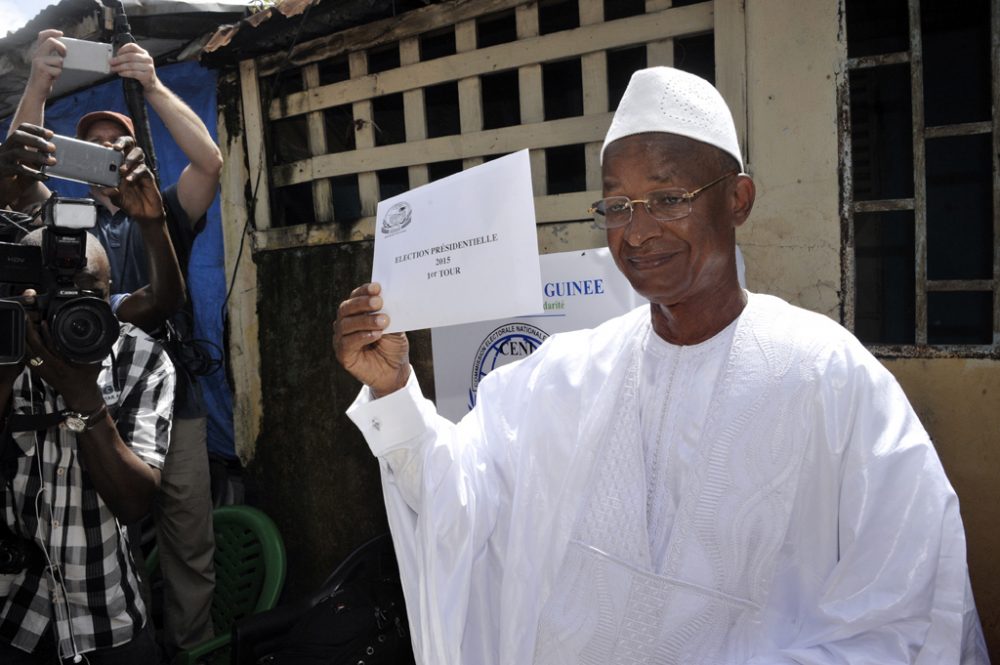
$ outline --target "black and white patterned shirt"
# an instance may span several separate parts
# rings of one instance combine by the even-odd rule
[[[0,575],[0,639],[30,653],[53,622],[60,654],[73,656],[73,642],[80,653],[120,645],[130,641],[144,624],[146,614],[125,531],[95,489],[81,462],[75,434],[57,426],[44,431],[14,433],[14,441],[19,448],[16,473],[0,494],[0,508],[8,526],[16,534],[30,539],[45,550],[53,566],[51,574],[43,561],[16,575]],[[164,464],[172,413],[175,376],[172,364],[161,346],[138,328],[124,323],[112,353],[104,362],[98,381],[111,415],[125,444],[146,463],[159,470]],[[52,413],[66,408],[62,397],[27,370],[15,381],[12,398],[13,413]]]

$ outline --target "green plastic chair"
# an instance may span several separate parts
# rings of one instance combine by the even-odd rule
[[[286,556],[281,535],[273,521],[263,512],[250,506],[237,505],[219,507],[212,512],[216,547],[214,556],[216,583],[211,612],[216,637],[176,656],[174,662],[184,665],[229,663],[232,625],[243,618],[273,608],[276,604],[283,586],[286,570]],[[151,577],[159,568],[159,549],[154,547],[146,561],[147,572]]]

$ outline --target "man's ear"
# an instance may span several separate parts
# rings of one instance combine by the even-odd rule
[[[746,221],[749,216],[754,204],[756,192],[754,183],[752,179],[749,175],[740,173],[736,176],[736,180],[732,190],[732,204],[733,222],[735,227],[741,226]]]

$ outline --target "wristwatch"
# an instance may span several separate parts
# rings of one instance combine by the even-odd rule
[[[72,411],[67,411],[63,413],[64,417],[61,426],[70,431],[76,433],[80,433],[90,430],[104,417],[107,412],[107,408],[106,404],[102,404],[98,409],[89,414],[84,414]]]

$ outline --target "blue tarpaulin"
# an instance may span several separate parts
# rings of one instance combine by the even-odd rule
[[[194,243],[188,269],[187,281],[195,317],[194,336],[216,344],[211,355],[218,357],[223,344],[223,328],[222,309],[227,283],[225,272],[220,208],[218,196],[207,214],[207,224]],[[204,122],[213,138],[217,140],[216,124],[217,110],[215,73],[192,61],[157,68],[157,75],[164,84],[187,103]],[[119,78],[59,99],[46,107],[45,126],[58,134],[74,136],[76,120],[89,111],[112,110],[127,113]],[[234,444],[232,395],[222,368],[211,375],[201,378],[208,414],[208,452],[231,458],[235,457]],[[172,140],[161,120],[150,108],[149,119],[161,180],[164,185],[176,182],[188,160]],[[87,186],[53,179],[46,184],[63,196],[87,196]],[[10,118],[3,120],[1,128],[5,137]]]

